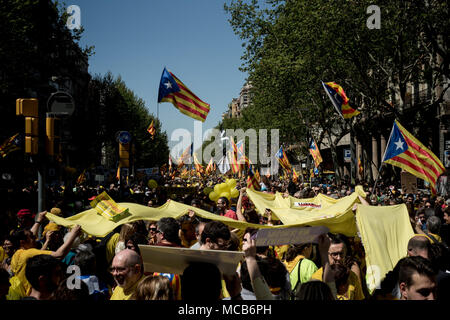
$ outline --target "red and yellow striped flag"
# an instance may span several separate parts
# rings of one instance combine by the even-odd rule
[[[289,172],[291,172],[291,165],[283,148],[284,147],[280,147],[279,151],[276,153],[276,157],[283,168]]]
[[[77,179],[76,184],[78,185],[84,183],[86,180],[86,174],[85,176],[86,169],[83,170],[83,171]]]
[[[247,188],[253,189],[259,191],[261,188],[259,182],[257,181],[252,169],[250,165],[248,172],[247,183]]]
[[[359,173],[361,176],[362,178],[364,175],[364,171],[361,160],[362,159],[358,158],[358,165]]]
[[[119,180],[120,180],[120,171],[121,169],[120,164],[119,164],[116,175],[116,179]]]
[[[154,122],[152,119],[152,121],[148,128],[147,129],[147,130],[150,134],[152,138],[153,139],[156,133],[156,131],[154,127]]]
[[[261,182],[260,177],[260,176],[259,172],[256,168],[254,174],[257,181],[260,182]]]
[[[345,119],[349,119],[361,113],[359,111],[353,108],[348,104],[349,100],[341,86],[334,82],[330,82],[324,83],[322,82],[324,88],[332,103],[339,114]]]
[[[195,153],[194,155],[194,162],[195,168],[197,172],[197,173],[201,174],[205,172],[204,171],[203,167],[199,161]]]
[[[298,174],[296,172],[295,168],[293,168],[293,174],[292,181],[295,183],[299,182],[298,181]]]
[[[210,105],[204,102],[192,92],[173,74],[164,68],[160,83],[158,97],[158,102],[170,102],[181,112],[186,115],[197,120],[204,122],[210,110]]]
[[[440,175],[446,171],[442,163],[431,150],[427,148],[418,140],[413,136],[396,120],[395,120],[384,156],[382,161],[401,168],[419,178],[430,183],[431,190],[433,194],[436,194],[436,183]]]
[[[214,168],[214,164],[212,156],[205,170],[205,174],[209,174],[213,172]]]
[[[236,154],[231,150],[229,150],[227,155],[228,155],[230,166],[233,174],[239,173],[240,169],[240,167],[236,158]]]

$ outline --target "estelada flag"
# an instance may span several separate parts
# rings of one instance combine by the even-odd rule
[[[247,188],[252,189],[259,191],[261,189],[260,185],[256,179],[256,178],[250,165],[248,172],[247,183]]]
[[[427,148],[418,140],[413,136],[395,119],[393,126],[385,152],[382,161],[401,168],[419,178],[430,183],[431,190],[433,194],[436,194],[436,182],[440,175],[446,171],[442,163],[432,151]]]
[[[309,147],[309,151],[314,159],[315,167],[318,167],[319,165],[323,160],[322,158],[318,147],[313,138],[312,140]]]
[[[283,151],[283,147],[280,147],[279,151],[276,153],[276,157],[283,168],[289,172],[291,172],[291,165],[284,150]]]
[[[181,112],[186,115],[197,120],[204,122],[210,110],[210,105],[204,102],[186,87],[175,75],[164,68],[160,81],[158,97],[158,103],[163,102],[170,102]]]
[[[357,115],[361,113],[353,108],[348,104],[349,99],[347,97],[342,87],[334,82],[326,82],[328,83],[321,82],[325,90],[336,110],[344,119],[350,119]]]

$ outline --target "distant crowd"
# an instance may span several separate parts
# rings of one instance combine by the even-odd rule
[[[379,299],[402,300],[448,300],[450,296],[450,198],[432,195],[422,190],[415,193],[405,193],[397,186],[380,184],[374,191],[370,185],[363,185],[366,197],[360,198],[363,205],[384,206],[406,203],[414,236],[409,241],[404,256],[381,282],[381,288],[370,293],[366,285],[366,269],[364,248],[359,238],[329,233],[320,237],[318,242],[278,246],[256,247],[254,237],[255,229],[240,230],[231,228],[219,221],[204,219],[195,214],[195,208],[200,208],[215,214],[250,223],[272,225],[283,223],[274,218],[270,209],[260,213],[247,195],[245,179],[237,179],[238,198],[223,197],[211,202],[206,189],[224,181],[224,177],[214,176],[206,177],[174,178],[164,175],[153,185],[143,181],[137,183],[100,185],[92,186],[84,184],[68,187],[48,187],[46,191],[46,209],[54,215],[69,217],[90,209],[90,202],[104,191],[117,202],[132,202],[151,207],[159,207],[170,199],[192,206],[192,210],[180,218],[165,217],[155,221],[143,220],[123,224],[101,239],[84,233],[79,225],[68,229],[46,219],[47,211],[37,212],[37,185],[33,184],[20,190],[5,190],[2,194],[2,208],[0,214],[0,300],[184,300],[188,301],[249,300],[360,300]],[[244,251],[244,257],[233,276],[222,274],[216,265],[207,263],[192,263],[180,274],[162,273],[158,270],[145,270],[139,247],[143,244],[157,246],[213,250]],[[314,185],[262,176],[260,182],[261,192],[282,193],[283,197],[310,198],[323,194],[335,199],[340,199],[353,193],[355,188],[348,183],[337,184],[328,178]],[[79,286],[70,286],[68,267],[74,265],[80,267]]]

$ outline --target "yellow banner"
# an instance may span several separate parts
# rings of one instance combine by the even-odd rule
[[[120,225],[139,220],[146,220],[157,221],[164,217],[172,217],[176,219],[188,213],[192,209],[198,216],[212,220],[221,221],[230,227],[243,230],[248,227],[257,228],[282,228],[307,225],[316,226],[325,226],[335,233],[339,232],[353,237],[356,233],[354,214],[351,210],[354,203],[359,201],[356,193],[339,200],[332,199],[323,195],[310,199],[298,199],[291,197],[285,199],[278,195],[272,195],[246,189],[247,193],[256,200],[255,204],[259,210],[269,208],[275,213],[285,225],[279,226],[271,226],[247,223],[220,216],[204,210],[170,200],[160,207],[154,208],[134,203],[117,203],[120,207],[128,209],[129,215],[116,222],[110,220],[98,214],[94,208],[67,218],[59,217],[47,212],[48,219],[61,226],[71,227],[77,224],[81,226],[82,230],[88,234],[99,237],[103,237]],[[308,203],[317,203],[323,205],[322,209],[317,209],[305,207]],[[290,208],[292,202],[292,206],[302,205],[298,208]],[[253,194],[259,194],[257,199]],[[271,196],[277,199],[271,200]],[[258,199],[267,198],[263,201]]]
[[[405,204],[390,206],[376,206],[358,205],[356,215],[357,225],[360,233],[366,256],[366,263],[367,267],[366,276],[366,282],[369,290],[372,291],[378,286],[387,273],[393,269],[399,260],[407,255],[407,244],[414,233],[410,223],[407,208]]]
[[[314,198],[302,199],[295,198],[291,196],[283,198],[282,193],[270,194],[247,189],[247,193],[259,212],[263,213],[267,207],[282,221],[284,225],[295,226],[325,226],[329,228],[331,233],[341,233],[347,236],[356,236],[356,226],[354,213],[352,211],[353,205],[360,202],[358,195],[365,197],[365,193],[361,186],[357,186],[354,193],[339,200],[320,194]]]

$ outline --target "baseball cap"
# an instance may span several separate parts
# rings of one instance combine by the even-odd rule
[[[27,217],[34,218],[35,216],[34,212],[33,214],[29,209],[20,209],[17,214],[17,215],[19,218],[23,218]]]

